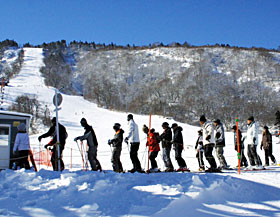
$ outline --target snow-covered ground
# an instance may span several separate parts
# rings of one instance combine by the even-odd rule
[[[64,153],[66,168],[63,172],[54,172],[49,168],[41,166],[38,173],[22,170],[16,171],[6,170],[0,172],[0,216],[171,216],[280,216],[280,167],[275,167],[271,170],[256,172],[244,172],[240,175],[233,171],[217,174],[187,173],[130,174],[117,174],[111,171],[111,150],[107,143],[108,139],[112,138],[114,134],[113,127],[114,123],[119,122],[126,132],[126,113],[110,111],[100,108],[78,96],[63,95],[62,109],[59,113],[60,122],[66,126],[69,135]],[[7,106],[18,96],[23,94],[36,95],[38,100],[54,109],[52,105],[52,100],[54,93],[54,88],[44,86],[44,80],[41,76],[39,70],[43,63],[42,50],[37,48],[25,48],[25,59],[23,67],[19,75],[10,81],[9,87],[5,90]],[[83,171],[81,158],[77,145],[73,140],[75,137],[83,134],[83,129],[80,125],[80,120],[83,116],[95,130],[99,144],[98,151],[98,158],[106,173]],[[190,170],[197,170],[198,166],[194,148],[198,128],[182,123],[178,123],[184,128],[183,133],[185,144],[183,155]],[[148,125],[149,117],[145,116],[135,115],[135,121],[139,125],[141,144],[139,152],[139,158],[143,168],[147,169],[147,151],[145,145],[145,135],[141,130],[143,123]],[[237,165],[237,158],[233,146],[233,133],[227,132],[226,139],[225,157],[229,165],[233,166]],[[124,142],[121,159],[124,169],[128,170],[132,168],[126,144]],[[175,121],[152,115],[152,127],[161,133],[162,131],[161,125],[165,120],[171,124]],[[48,139],[43,139],[40,145],[37,139],[40,134],[31,136],[32,146],[36,151],[43,150],[43,146],[48,143]],[[276,143],[276,138],[274,138],[274,154],[276,159],[280,159],[280,145]],[[160,169],[164,169],[161,152],[157,159]],[[171,155],[173,164],[177,167],[173,152]],[[258,149],[259,154],[264,162],[264,153]],[[48,129],[42,129],[42,133]],[[71,169],[71,160],[73,164]]]

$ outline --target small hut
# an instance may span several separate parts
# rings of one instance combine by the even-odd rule
[[[30,125],[30,121],[33,115],[27,114],[0,110],[0,169],[3,169],[12,168],[13,161],[12,159],[16,156],[13,156],[13,148],[17,132],[18,132],[17,127],[19,124],[24,123],[26,124],[27,133]]]

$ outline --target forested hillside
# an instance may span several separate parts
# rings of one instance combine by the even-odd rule
[[[273,124],[275,115],[280,102],[278,93],[280,81],[280,52],[273,50],[240,48],[221,45],[196,47],[186,44],[182,45],[176,44],[165,46],[159,43],[145,47],[108,45],[91,43],[73,42],[67,45],[66,41],[43,44],[46,66],[40,70],[44,74],[46,84],[60,88],[64,87],[63,91],[72,94],[82,94],[85,98],[95,102],[101,106],[111,109],[146,114],[150,113],[173,117],[177,120],[194,124],[200,115],[204,114],[211,119],[220,117],[227,125],[232,124],[236,116],[243,120],[249,115],[253,115],[264,124]]]

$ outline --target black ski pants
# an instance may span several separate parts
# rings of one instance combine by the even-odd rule
[[[122,172],[123,170],[122,164],[120,160],[121,153],[122,149],[121,147],[114,147],[113,149],[111,163],[112,161],[113,170],[116,172]]]
[[[201,150],[199,150],[196,155],[196,157],[198,160],[199,166],[200,168],[204,167],[203,155],[203,151]]]
[[[58,171],[58,155],[57,151],[56,146],[53,146],[51,158],[52,168],[53,166],[53,171]],[[62,159],[63,148],[60,145],[60,161],[61,171],[65,170],[64,169],[64,163]]]
[[[205,152],[205,157],[209,163],[212,169],[218,168],[217,167],[217,165],[214,157],[212,153],[213,151],[214,144],[207,144],[207,146],[206,144],[204,148]]]
[[[17,165],[21,167],[20,168],[30,169],[30,165],[28,161],[28,158],[29,150],[22,150],[20,151],[19,152],[19,159]]]
[[[269,165],[269,156],[271,160],[273,163],[276,163],[276,160],[272,153],[272,145],[270,145],[268,149],[264,149],[265,155],[265,164],[268,165]]]
[[[88,152],[88,159],[90,163],[91,167],[93,171],[101,170],[101,166],[100,163],[97,158],[97,146],[93,145],[95,146],[90,146]]]
[[[151,164],[151,168],[153,169],[158,168],[158,166],[156,160],[155,160],[158,155],[158,151],[152,151],[154,152],[150,152],[150,156],[149,157]]]
[[[176,143],[175,148],[175,158],[180,168],[182,168],[186,167],[186,165],[185,161],[182,157],[183,145],[179,144],[177,145]]]
[[[256,148],[257,146],[253,144],[248,144],[248,147],[247,154],[249,158],[250,165],[253,166],[258,165],[256,166],[261,166],[262,164],[258,155],[257,152]]]
[[[140,162],[138,158],[138,152],[140,144],[139,142],[134,142],[136,143],[131,143],[130,152],[130,158],[132,162],[133,165],[133,169],[137,171],[141,171],[142,170]]]

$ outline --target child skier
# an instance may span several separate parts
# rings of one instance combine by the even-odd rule
[[[112,156],[111,160],[114,172],[123,172],[123,169],[122,164],[120,160],[120,157],[122,148],[123,136],[124,132],[120,127],[122,126],[118,123],[115,123],[113,127],[113,128],[115,131],[115,133],[114,138],[108,141],[108,144],[113,146]]]
[[[149,133],[149,129],[145,124],[143,127],[143,131],[146,135],[147,133],[147,141],[146,146],[149,146],[149,159],[151,163],[151,167],[147,172],[153,173],[154,172],[160,172],[160,169],[159,171],[158,166],[156,160],[155,160],[157,156],[159,151],[160,151],[159,140],[158,142],[159,133],[155,132],[154,128],[153,130],[152,128]]]
[[[199,130],[198,133],[198,138],[196,142],[195,148],[197,151],[196,157],[198,160],[199,167],[199,171],[204,171],[205,169],[205,167],[203,159],[203,151],[204,153],[203,144],[203,135],[202,130]]]

